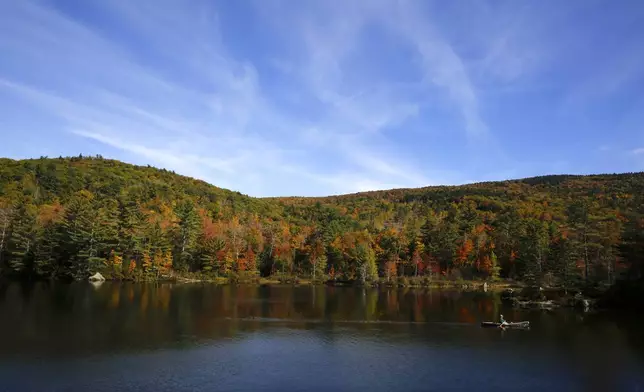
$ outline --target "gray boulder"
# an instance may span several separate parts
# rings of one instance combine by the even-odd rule
[[[89,281],[94,282],[102,282],[106,280],[99,272],[98,272],[93,275],[89,277]]]

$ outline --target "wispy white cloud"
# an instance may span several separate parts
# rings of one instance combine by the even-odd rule
[[[312,54],[320,61],[311,63],[306,76],[313,84],[309,86],[330,112],[318,122],[312,123],[299,116],[284,112],[270,103],[270,96],[261,88],[261,75],[252,63],[235,60],[222,41],[218,15],[209,2],[199,3],[197,7],[186,7],[173,1],[97,3],[100,9],[145,43],[153,56],[165,59],[162,63],[152,65],[141,63],[128,44],[107,36],[44,4],[32,3],[13,4],[6,9],[16,19],[16,23],[3,26],[4,39],[0,38],[0,45],[11,48],[11,55],[17,58],[46,60],[50,67],[39,80],[35,71],[28,78],[3,79],[1,86],[64,120],[63,129],[127,153],[130,158],[172,168],[182,173],[206,179],[217,185],[229,187],[258,195],[279,194],[286,180],[297,183],[295,175],[312,183],[310,192],[322,193],[324,188],[337,192],[363,190],[365,184],[385,184],[422,185],[422,175],[412,176],[390,164],[377,164],[380,151],[360,147],[360,141],[350,149],[338,145],[345,134],[352,134],[355,128],[375,130],[400,121],[417,111],[416,103],[393,103],[381,87],[376,93],[352,98],[333,90],[332,80],[334,48]],[[346,165],[332,167],[324,164],[325,157],[339,157]],[[275,60],[285,72],[287,67]],[[357,151],[361,159],[351,156]],[[316,139],[313,129],[320,130]],[[324,78],[316,81],[315,74]],[[308,193],[300,187],[299,193]]]
[[[295,26],[301,30],[307,60],[301,66],[303,79],[318,99],[332,107],[336,122],[350,122],[353,126],[352,130],[376,131],[395,124],[399,124],[418,113],[432,96],[447,94],[463,118],[464,130],[471,135],[486,133],[487,127],[479,111],[476,90],[468,74],[465,64],[450,44],[423,16],[422,3],[407,1],[394,2],[375,1],[346,5],[330,1],[319,9],[302,11],[282,10],[279,15],[294,13],[301,24]],[[363,53],[363,32],[374,24],[399,38],[401,47],[409,47],[413,49],[420,61],[416,71],[421,78],[413,82],[401,83],[404,75],[391,74],[372,78],[365,77],[359,81],[347,75],[356,72],[353,64]],[[306,12],[316,12],[316,17],[309,16]]]
[[[476,90],[469,76],[463,60],[457,53],[452,45],[437,31],[420,16],[424,14],[418,3],[403,1],[398,8],[397,17],[392,19],[390,15],[383,15],[393,28],[406,37],[416,48],[421,57],[425,83],[429,83],[446,90],[452,101],[457,105],[464,121],[466,131],[471,135],[476,136],[487,132],[487,126],[480,115]]]
[[[637,148],[632,150],[631,153],[635,155],[644,155],[644,147],[642,148]]]
[[[70,4],[41,0],[0,2],[0,100],[10,97],[11,103],[28,102],[34,115],[49,119],[60,137],[81,148],[100,145],[116,157],[138,163],[150,163],[254,195],[317,194],[363,191],[372,188],[407,187],[482,179],[490,173],[523,173],[513,168],[522,167],[505,152],[523,146],[504,146],[517,130],[515,118],[504,130],[504,117],[517,117],[518,113],[504,112],[509,102],[488,100],[541,88],[550,78],[536,81],[535,75],[555,63],[562,50],[552,32],[565,22],[560,8],[513,2],[463,4],[412,0],[351,2],[323,1],[217,2],[197,0],[187,3],[177,0],[102,1],[89,0],[71,12]],[[599,85],[578,83],[569,96],[609,95],[638,80],[642,57],[626,46],[621,55],[603,60],[614,72],[599,75]],[[256,26],[241,33],[236,26],[241,14]],[[534,107],[549,107],[551,96],[546,97]]]

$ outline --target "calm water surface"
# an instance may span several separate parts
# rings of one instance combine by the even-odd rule
[[[639,316],[609,313],[589,314],[567,311],[521,311],[505,308],[495,294],[401,289],[386,290],[336,287],[236,286],[149,284],[45,284],[0,284],[0,390],[131,391],[222,390],[419,391],[475,390],[530,391],[644,391],[644,323]],[[496,320],[502,312],[508,320],[530,320],[532,329],[503,331],[478,327],[481,320]]]

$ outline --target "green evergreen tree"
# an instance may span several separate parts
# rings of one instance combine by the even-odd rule
[[[120,214],[118,201],[114,199],[107,199],[105,202],[96,203],[99,207],[96,212],[95,222],[97,255],[104,259],[108,259],[112,251],[119,248],[120,242],[119,223]]]
[[[63,237],[67,245],[67,250],[70,262],[69,269],[69,273],[76,279],[84,279],[92,273],[103,268],[106,258],[100,256],[99,252],[103,246],[100,241],[102,234],[102,228],[100,224],[100,219],[94,206],[94,196],[90,191],[83,190],[74,194],[66,210],[63,223],[64,231]]]
[[[35,208],[31,205],[27,204],[26,200],[21,200],[15,207],[13,217],[11,224],[10,237],[8,244],[8,263],[10,268],[13,273],[24,275],[28,275],[32,270],[33,266],[33,254],[35,242]]]
[[[194,203],[189,200],[185,200],[176,207],[176,213],[178,220],[178,225],[175,236],[175,246],[178,256],[175,260],[175,268],[181,270],[188,270],[192,264],[194,259],[195,241],[197,237],[199,229],[199,218]]]
[[[593,236],[593,224],[596,219],[592,214],[591,208],[595,205],[586,199],[577,199],[570,204],[567,209],[568,220],[574,234],[571,238],[575,240],[575,245],[579,250],[579,255],[583,261],[584,271],[584,281],[587,286],[589,283],[591,266],[590,251],[591,244],[590,237]]]
[[[634,211],[629,214],[626,222],[623,228],[623,240],[619,246],[619,253],[622,259],[629,262],[627,274],[627,278],[631,280],[639,280],[644,279],[644,213],[638,211]]]
[[[146,220],[140,206],[133,200],[125,200],[121,202],[119,225],[119,237],[120,247],[123,253],[123,259],[129,262],[133,259],[138,265],[147,245],[147,240],[145,231],[146,225]]]
[[[577,286],[581,280],[577,266],[577,261],[579,257],[578,250],[573,241],[572,241],[563,234],[556,239],[552,247],[552,257],[554,258],[555,270],[554,268],[555,275],[558,279],[560,285],[566,292],[570,289]]]
[[[14,211],[12,206],[6,201],[2,200],[0,203],[0,275],[2,272],[2,268],[4,265],[6,249],[9,242],[11,228],[11,224],[13,219],[13,215]]]
[[[35,273],[43,277],[56,276],[58,270],[59,250],[60,242],[59,244],[61,226],[57,224],[47,224],[47,225],[39,229],[36,238],[36,244],[34,252],[34,267]]]
[[[201,270],[207,272],[213,272],[217,270],[219,264],[218,255],[225,247],[225,241],[220,238],[213,237],[211,238],[206,238],[199,241],[197,252]]]
[[[522,279],[529,284],[533,286],[539,285],[543,276],[544,265],[547,259],[549,247],[549,238],[546,225],[542,222],[537,220],[532,219],[524,222],[524,231],[521,236],[520,240],[519,259],[522,264]]]
[[[643,279],[644,239],[644,173],[591,176],[547,176],[520,180],[447,187],[396,190],[320,198],[252,198],[163,170],[134,166],[94,157],[22,160],[0,159],[0,274],[85,277],[109,258],[113,276],[119,268],[124,277],[140,277],[146,269],[143,257],[146,251],[152,260],[152,273],[163,258],[164,274],[154,273],[149,276],[171,275],[170,259],[176,268],[195,270],[244,268],[248,262],[260,266],[263,276],[277,270],[276,263],[295,273],[320,274],[333,271],[333,276],[366,281],[375,275],[369,261],[374,253],[382,276],[414,275],[421,259],[432,266],[432,271],[453,272],[452,279],[474,270],[492,277],[498,275],[538,284],[547,278],[550,283],[568,287],[616,282],[627,269],[631,279]],[[206,224],[202,217],[216,223],[207,238],[217,238],[212,244],[200,239]],[[312,253],[314,239],[320,237],[323,251]],[[329,268],[323,269],[325,257]]]

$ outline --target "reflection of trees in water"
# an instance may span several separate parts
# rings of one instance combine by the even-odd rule
[[[370,288],[329,288],[321,286],[291,287],[230,286],[151,284],[116,284],[108,283],[96,289],[88,290],[88,286],[83,284],[63,285],[38,284],[32,285],[18,285],[20,292],[16,292],[17,286],[7,286],[3,287],[3,307],[18,303],[29,310],[35,307],[54,318],[55,313],[77,311],[79,306],[102,317],[112,316],[139,320],[154,319],[164,315],[206,323],[211,319],[229,318],[233,319],[257,317],[294,320],[301,319],[314,319],[334,321],[364,320],[420,321],[426,319],[431,320],[427,313],[443,312],[449,316],[457,306],[477,313],[489,313],[495,306],[492,296],[473,298],[450,292],[434,292],[421,290],[399,289],[382,290]]]
[[[18,351],[30,348],[36,350],[108,350],[125,348],[156,347],[192,340],[230,338],[275,327],[296,330],[315,330],[331,339],[335,328],[348,328],[357,333],[371,334],[373,330],[407,331],[411,328],[448,323],[472,324],[458,337],[468,336],[472,339],[494,339],[496,335],[478,330],[478,321],[497,319],[503,305],[494,293],[475,293],[403,288],[384,289],[313,286],[220,286],[201,284],[176,285],[165,283],[149,284],[107,283],[96,289],[87,284],[68,285],[45,283],[26,285],[15,284],[0,286],[0,314],[4,315],[0,328],[0,346],[10,351]],[[530,319],[539,335],[523,334],[526,340],[545,338],[560,345],[590,345],[593,340],[608,340],[625,350],[634,345],[643,348],[641,335],[636,336],[627,328],[616,328],[613,321],[579,320],[576,312],[527,312],[504,308],[503,313],[507,319]],[[608,323],[600,336],[593,324],[601,322]],[[423,339],[444,339],[446,335],[432,336],[433,330]],[[584,348],[575,346],[572,352],[584,353]],[[578,327],[588,325],[590,336]],[[407,334],[409,338],[418,339],[418,335]]]

